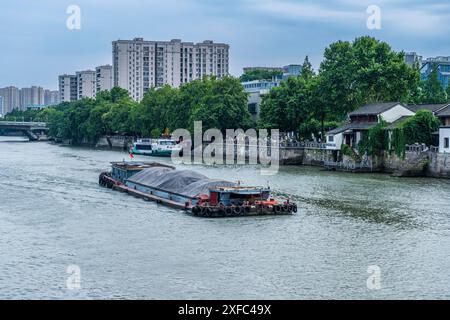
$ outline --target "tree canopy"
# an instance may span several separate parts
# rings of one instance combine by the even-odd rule
[[[366,36],[355,39],[353,42],[341,41],[332,44],[325,50],[324,59],[320,66],[319,73],[320,77],[321,95],[325,103],[329,104],[331,111],[342,118],[349,112],[367,103],[389,101],[395,101],[408,102],[414,89],[418,85],[419,77],[418,71],[404,63],[404,54],[393,51],[387,43]]]
[[[438,78],[438,72],[436,64],[433,68],[432,72],[428,75],[426,80],[422,82],[421,87],[422,87],[421,98],[421,102],[424,103],[435,104],[444,103],[448,101],[447,93],[445,89],[442,85]]]
[[[247,95],[237,78],[226,77],[221,79],[209,78],[193,81],[178,88],[167,86],[159,88],[151,88],[144,96],[143,100],[139,103],[132,100],[126,90],[118,88],[98,93],[96,99],[83,99],[51,107],[41,110],[14,111],[7,115],[7,119],[31,121],[46,121],[50,128],[50,134],[54,137],[71,140],[73,144],[90,143],[95,143],[101,135],[124,134],[145,137],[156,137],[167,130],[172,131],[179,128],[192,129],[194,121],[203,121],[204,130],[214,127],[222,130],[229,129],[248,128],[254,125],[247,108]]]
[[[283,73],[282,71],[274,70],[254,69],[256,70],[252,70],[245,72],[242,76],[241,74],[240,81],[242,82],[258,80],[271,80],[274,78],[280,77],[284,74]]]

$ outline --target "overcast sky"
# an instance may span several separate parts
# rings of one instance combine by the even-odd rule
[[[111,64],[111,41],[139,37],[149,40],[167,40],[178,38],[184,41],[199,42],[207,39],[230,44],[230,70],[233,75],[240,75],[244,66],[280,66],[292,63],[302,63],[305,55],[309,55],[315,69],[319,66],[325,47],[336,40],[351,40],[358,36],[370,35],[388,42],[395,50],[415,51],[425,56],[450,55],[450,0],[122,0],[16,0],[2,2],[0,9],[0,87],[9,85],[24,86],[37,85],[57,89],[57,75],[65,73],[73,73],[77,70],[89,69],[102,64]],[[366,11],[369,5],[377,5],[381,8],[382,30],[369,30],[366,25],[368,15]],[[78,5],[81,10],[81,30],[70,30],[66,27],[67,9],[71,5]]]

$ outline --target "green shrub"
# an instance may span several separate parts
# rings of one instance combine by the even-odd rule
[[[432,112],[428,110],[420,110],[412,117],[401,123],[398,127],[394,129],[391,140],[391,144],[397,156],[404,157],[405,153],[405,146],[417,143],[421,144],[423,143],[429,146],[434,143],[433,133],[439,130],[440,120],[434,116]]]
[[[353,154],[352,150],[350,146],[346,144],[342,144],[341,149],[342,154],[346,156],[351,156],[349,157],[353,156]]]
[[[375,156],[380,155],[383,151],[387,149],[388,142],[388,138],[387,133],[385,129],[387,125],[386,121],[382,121],[382,122],[373,127],[368,130],[367,134],[365,134],[357,146],[359,154],[362,155],[366,153],[371,156]]]
[[[152,132],[150,133],[151,137],[152,138],[156,139],[161,137],[162,132],[161,131],[159,128],[156,128],[150,131]]]

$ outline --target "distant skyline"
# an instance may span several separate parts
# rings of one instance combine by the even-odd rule
[[[230,73],[238,77],[245,66],[279,66],[302,63],[307,54],[316,71],[322,59],[324,49],[333,42],[340,40],[352,40],[357,36],[369,35],[387,42],[397,51],[415,51],[426,58],[432,56],[450,56],[450,27],[448,23],[450,16],[450,2],[443,0],[307,0],[303,1],[283,0],[129,0],[97,0],[93,1],[81,0],[60,1],[50,0],[17,0],[2,3],[0,14],[0,40],[2,44],[2,52],[0,56],[0,87],[12,85],[19,87],[41,86],[50,89],[58,89],[58,75],[88,69],[94,69],[97,65],[112,64],[111,41],[139,37],[149,40],[161,40],[180,39],[184,41],[199,42],[206,40],[228,43],[230,47]],[[381,8],[382,30],[369,30],[366,25],[368,15],[366,10],[369,5],[377,5]],[[81,10],[81,30],[70,30],[65,26],[69,15],[65,12],[70,5],[78,5]]]

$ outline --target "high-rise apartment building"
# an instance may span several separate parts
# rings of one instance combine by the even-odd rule
[[[0,94],[3,98],[3,113],[6,114],[10,112],[15,109],[19,109],[20,107],[20,92],[19,88],[12,86],[8,86],[10,87],[0,88]]]
[[[103,65],[105,66],[100,66],[96,68],[96,93],[107,90],[111,90],[113,86],[112,85],[112,66],[110,65]]]
[[[420,69],[421,65],[422,67],[423,57],[419,55],[415,52],[409,52],[405,53],[405,63],[411,66],[415,66],[416,64]]]
[[[20,109],[25,110],[26,108],[27,107],[32,105],[32,96],[33,96],[31,88],[22,88],[21,90],[20,88],[20,93],[19,97],[20,101]]]
[[[95,98],[96,94],[96,72],[92,70],[85,70],[87,71],[82,71],[76,72],[78,93],[78,99],[87,98],[91,98],[91,99]]]
[[[3,96],[0,96],[0,117],[1,117],[5,114],[3,110],[4,106],[4,100]]]
[[[75,75],[68,75],[67,74],[59,76],[59,86],[60,102],[67,102],[74,101],[78,99],[78,93],[77,76]]]
[[[46,106],[50,106],[59,104],[60,100],[59,102],[60,95],[59,97],[59,91],[57,90],[45,90],[44,93],[44,105]]]
[[[35,86],[33,86],[29,88],[21,88],[20,91],[20,104],[19,106],[21,110],[25,110],[29,107],[34,106],[41,106],[45,105],[44,96],[44,89],[41,87]]]
[[[33,86],[31,87],[32,99],[32,104],[35,105],[40,105],[40,106],[44,105],[44,89],[41,87]]]
[[[215,76],[220,78],[229,74],[229,45],[207,41],[201,43],[183,42],[177,39],[169,41],[145,41],[140,37],[133,40],[120,40],[112,42],[113,60],[113,86],[117,86],[128,90],[132,98],[138,101],[142,99],[146,91],[152,87],[159,87],[166,85],[177,87],[196,79],[200,79],[205,76]]]

